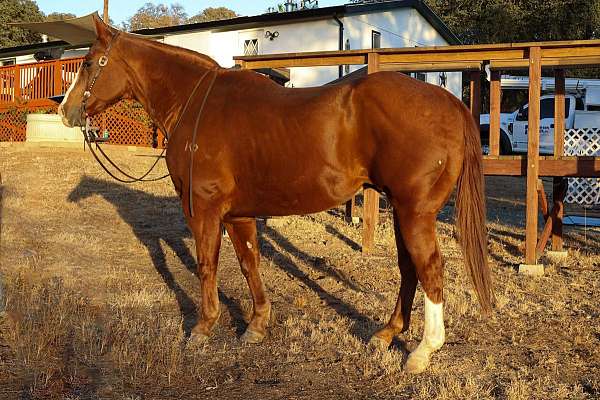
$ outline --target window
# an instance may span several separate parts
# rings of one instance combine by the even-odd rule
[[[373,49],[377,49],[381,48],[381,33],[376,31],[372,31],[372,47]]]
[[[8,66],[15,65],[16,63],[16,59],[14,58],[10,58],[6,59],[0,59],[0,66]]]
[[[258,55],[259,53],[259,43],[258,39],[248,39],[244,41],[244,55],[247,56],[251,56]]]
[[[540,104],[540,119],[553,118],[554,118],[554,98],[546,98],[548,99],[543,99]]]

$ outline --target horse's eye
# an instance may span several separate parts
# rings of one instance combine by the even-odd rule
[[[83,64],[84,68],[88,68],[92,66],[92,61],[87,60],[83,62]]]

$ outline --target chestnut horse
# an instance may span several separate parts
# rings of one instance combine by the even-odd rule
[[[190,340],[206,340],[220,315],[216,276],[222,224],[227,228],[253,299],[253,315],[242,340],[255,344],[266,336],[271,308],[259,272],[259,250],[255,217],[315,213],[335,207],[351,198],[365,184],[385,193],[392,203],[401,282],[397,303],[389,322],[372,337],[371,344],[386,349],[394,337],[408,328],[416,286],[419,281],[425,293],[425,318],[423,339],[407,360],[406,370],[419,373],[427,367],[432,353],[441,347],[445,339],[443,316],[443,266],[436,235],[436,217],[457,184],[457,224],[467,270],[484,311],[491,310],[493,294],[488,264],[481,148],[478,129],[468,109],[448,91],[397,73],[376,73],[360,79],[319,88],[287,89],[252,71],[224,69],[206,55],[130,35],[108,26],[95,17],[97,38],[58,110],[67,126],[82,126],[86,119],[124,98],[138,100],[160,128],[169,135],[166,159],[172,181],[181,200],[186,220],[196,240],[198,269],[202,299],[198,322],[191,332]]]

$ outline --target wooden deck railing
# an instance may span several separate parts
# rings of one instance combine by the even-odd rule
[[[39,62],[35,63],[0,67],[0,141],[26,141],[26,117],[28,113],[36,112],[55,113],[58,105],[48,98],[65,94],[76,77],[83,58],[72,58],[67,59]],[[116,144],[140,146],[152,146],[156,143],[160,147],[163,141],[163,136],[160,131],[156,132],[158,137],[153,141],[154,128],[151,120],[141,106],[127,102],[121,102],[93,118],[92,123],[103,131],[108,131],[110,136],[109,143]]]
[[[61,60],[45,61],[35,63],[0,67],[0,107],[36,100],[45,99],[64,94],[68,89],[76,75],[83,58],[72,58]]]

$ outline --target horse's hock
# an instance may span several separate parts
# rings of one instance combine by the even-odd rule
[[[26,142],[29,143],[41,145],[64,146],[82,146],[83,140],[80,128],[69,128],[64,125],[60,116],[56,114],[34,114],[27,114]]]

